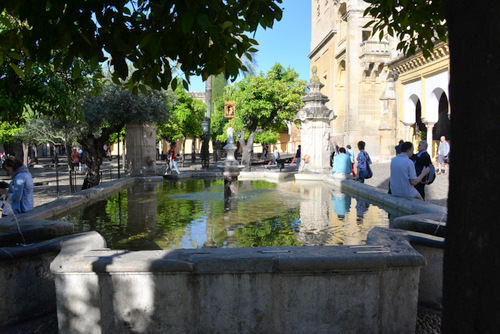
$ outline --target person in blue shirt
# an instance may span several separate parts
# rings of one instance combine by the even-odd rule
[[[346,152],[345,148],[341,147],[339,150],[339,154],[335,155],[334,158],[332,171],[332,175],[335,174],[340,174],[346,176],[351,174],[352,168],[350,156],[346,154]]]
[[[365,178],[368,174],[368,164],[373,164],[369,155],[365,150],[365,142],[363,141],[359,141],[357,145],[358,146],[358,150],[360,151],[357,157],[358,164],[357,165],[357,170],[355,180],[359,180],[362,183],[364,183]]]
[[[8,196],[11,207],[14,214],[24,213],[32,210],[34,206],[34,201],[33,196],[34,186],[33,179],[27,167],[18,159],[14,157],[9,157],[4,161],[3,168],[12,178],[8,189],[0,189],[0,195],[4,195]]]

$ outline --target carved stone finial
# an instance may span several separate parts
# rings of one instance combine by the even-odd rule
[[[320,81],[318,76],[317,75],[317,68],[316,66],[312,66],[311,71],[312,69],[312,74],[310,82],[313,83],[317,82],[319,83]]]

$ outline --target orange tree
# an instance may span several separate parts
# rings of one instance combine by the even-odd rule
[[[236,134],[238,142],[242,149],[242,162],[245,166],[245,170],[250,170],[253,144],[257,135],[260,134],[268,138],[272,137],[276,140],[278,132],[285,130],[287,126],[285,122],[292,121],[294,116],[302,106],[302,95],[305,90],[306,81],[298,79],[298,73],[290,68],[285,69],[281,64],[276,64],[265,74],[261,72],[258,76],[250,75],[233,86],[228,86],[223,96],[216,101],[216,111],[212,118],[213,126],[212,131],[219,131],[218,140],[227,140],[227,135],[224,130],[230,125],[223,117],[224,101],[230,100],[235,102],[236,116],[231,122]]]
[[[256,41],[246,35],[256,31],[259,27],[271,29],[275,20],[280,20],[282,15],[281,0],[262,0],[248,1],[226,0],[168,0],[164,1],[124,0],[105,0],[99,1],[77,0],[66,1],[40,0],[0,0],[0,65],[7,64],[20,79],[35,64],[51,64],[57,69],[68,70],[76,57],[95,68],[105,61],[110,66],[114,83],[125,86],[136,94],[139,90],[145,93],[147,86],[156,89],[168,89],[171,82],[174,90],[177,83],[174,72],[178,67],[183,73],[183,84],[187,89],[190,75],[200,75],[206,78],[210,75],[224,73],[227,78],[236,78],[240,69],[246,69],[241,60],[245,53],[255,51]],[[10,109],[7,115],[11,118],[21,117],[22,107]],[[16,80],[10,82],[15,85]]]

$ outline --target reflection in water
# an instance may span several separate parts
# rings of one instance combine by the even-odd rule
[[[369,230],[375,226],[388,226],[387,212],[373,205],[319,183],[307,184],[293,181],[276,183],[261,181],[239,181],[237,206],[228,210],[224,202],[224,180],[190,180],[180,182],[166,181],[160,184],[139,184],[60,219],[74,223],[76,232],[95,230],[102,234],[110,248],[135,250],[185,248],[240,247],[321,245],[364,244]]]

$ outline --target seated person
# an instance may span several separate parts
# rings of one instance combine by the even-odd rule
[[[339,148],[339,154],[335,155],[334,158],[333,162],[332,175],[338,174],[336,175],[340,176],[348,176],[352,172],[352,168],[350,156],[346,154],[346,151],[344,147]]]

